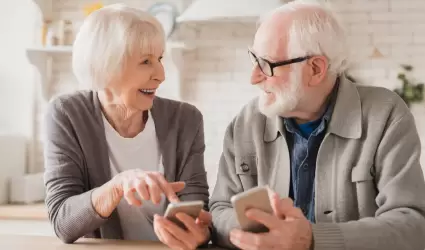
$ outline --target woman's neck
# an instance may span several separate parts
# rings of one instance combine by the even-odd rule
[[[143,111],[129,108],[110,97],[105,94],[104,92],[100,91],[99,94],[99,100],[101,104],[103,113],[106,118],[111,125],[122,137],[127,138],[132,138],[134,137],[144,130],[146,122],[148,118],[148,111]]]

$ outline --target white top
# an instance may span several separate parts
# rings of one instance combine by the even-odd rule
[[[132,169],[141,169],[145,171],[158,171],[163,173],[163,168],[159,145],[156,134],[155,125],[150,112],[147,122],[143,131],[133,138],[125,138],[120,136],[103,115],[104,128],[109,151],[109,158],[111,170],[111,177],[121,172]],[[124,240],[143,240],[158,241],[153,229],[153,215],[156,213],[163,215],[166,207],[166,201],[163,196],[159,205],[155,205],[149,201],[143,201],[142,207],[130,206],[124,198],[121,201],[117,208],[120,219]],[[140,199],[136,192],[136,198]]]

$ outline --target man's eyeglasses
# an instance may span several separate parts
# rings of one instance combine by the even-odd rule
[[[259,57],[257,57],[254,53],[249,50],[248,49],[248,53],[253,64],[254,65],[258,65],[260,69],[265,75],[270,77],[274,75],[274,68],[276,67],[293,64],[294,63],[298,63],[306,60],[312,57],[310,56],[300,57],[283,61],[277,62],[271,62],[266,59]]]

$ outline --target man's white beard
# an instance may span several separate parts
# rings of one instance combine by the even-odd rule
[[[289,87],[284,89],[282,88],[267,89],[267,91],[273,92],[275,96],[275,102],[271,104],[267,105],[268,97],[263,94],[260,95],[259,102],[259,111],[268,117],[280,116],[284,117],[289,112],[293,111],[297,106],[299,102],[303,95],[302,88],[302,69],[301,65],[294,65],[293,70],[290,74],[289,79]]]

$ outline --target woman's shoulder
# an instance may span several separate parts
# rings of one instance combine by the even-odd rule
[[[71,115],[74,113],[82,114],[86,111],[89,113],[93,113],[95,105],[95,101],[97,97],[96,93],[94,91],[86,90],[79,91],[75,91],[70,93],[62,94],[53,97],[49,102],[47,112],[53,114],[61,113],[64,114]]]
[[[154,101],[153,108],[151,109],[155,112],[162,114],[168,114],[173,117],[177,116],[183,119],[198,120],[202,120],[203,118],[201,111],[194,105],[186,102],[174,100],[169,99],[160,97],[156,97]]]

